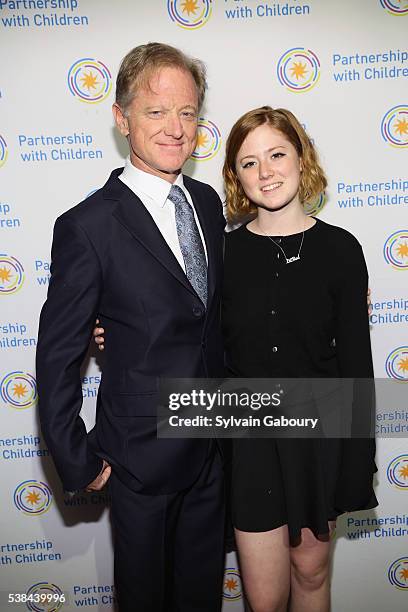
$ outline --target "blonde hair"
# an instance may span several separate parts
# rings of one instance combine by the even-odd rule
[[[116,102],[125,112],[135,96],[137,88],[147,84],[153,72],[164,67],[178,68],[189,72],[193,78],[197,88],[199,109],[202,105],[207,87],[206,78],[206,71],[204,63],[197,59],[188,56],[178,49],[166,44],[153,42],[135,47],[122,60],[116,80]]]
[[[302,170],[299,189],[299,198],[302,203],[308,202],[319,196],[327,186],[327,181],[324,173],[319,164],[317,152],[313,144],[302,126],[293,114],[288,110],[282,108],[274,109],[268,105],[246,112],[233,126],[226,142],[226,154],[223,169],[223,176],[225,185],[227,217],[229,222],[235,222],[254,215],[258,208],[248,199],[238,179],[236,169],[236,159],[239,151],[247,135],[259,126],[267,124],[281,132],[295,148],[299,157],[302,161]]]

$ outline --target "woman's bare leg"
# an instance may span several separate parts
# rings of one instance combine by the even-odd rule
[[[299,545],[291,547],[290,551],[291,571],[291,585],[290,590],[291,594],[289,612],[329,612],[330,608],[330,536],[324,541],[315,537],[310,529],[304,528],[301,533],[301,541]],[[330,527],[334,527],[334,522]]]
[[[265,532],[246,532],[235,529],[235,535],[238,548],[240,566],[246,597],[253,612],[286,612],[290,586],[290,551],[287,525]]]

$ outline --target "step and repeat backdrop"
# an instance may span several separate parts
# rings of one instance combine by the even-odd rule
[[[328,191],[310,206],[310,213],[352,231],[362,243],[368,264],[372,294],[371,332],[376,376],[408,390],[408,0],[286,0],[117,0],[0,0],[0,42],[3,60],[0,76],[0,468],[2,501],[0,509],[0,592],[21,594],[17,609],[41,612],[78,609],[113,610],[112,548],[109,520],[109,491],[70,497],[63,493],[38,425],[34,361],[39,312],[46,295],[49,278],[52,227],[57,216],[103,185],[112,169],[122,165],[128,145],[115,132],[111,113],[115,78],[121,58],[135,45],[158,40],[174,45],[206,62],[210,89],[200,118],[197,148],[185,168],[187,174],[213,185],[223,198],[221,174],[225,140],[234,121],[247,110],[265,104],[292,109],[316,143],[329,178]],[[408,411],[389,400],[375,424],[379,435],[376,491],[381,505],[374,511],[349,514],[339,520],[334,540],[333,612],[402,612],[408,608]],[[99,356],[91,350],[83,368],[83,417],[88,427],[92,426],[101,374]],[[225,559],[224,612],[244,610],[239,568],[234,554]],[[307,297],[299,294],[299,308]],[[2,611],[14,605],[2,603]]]

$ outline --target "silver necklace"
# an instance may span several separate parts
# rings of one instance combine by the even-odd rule
[[[302,236],[299,249],[297,255],[292,257],[288,258],[283,248],[270,236],[264,233],[260,227],[258,226],[259,229],[265,237],[269,238],[281,251],[283,254],[286,261],[286,265],[294,262],[300,260],[301,256],[300,256],[303,244],[305,231],[303,228]]]

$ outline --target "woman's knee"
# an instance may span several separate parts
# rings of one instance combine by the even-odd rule
[[[286,612],[287,606],[288,597],[262,597],[262,596],[250,602],[251,608],[250,607],[251,612]]]
[[[304,559],[300,560],[295,558],[291,560],[291,578],[297,582],[303,588],[309,590],[318,590],[327,581],[329,574],[329,562],[326,557],[323,559]]]

